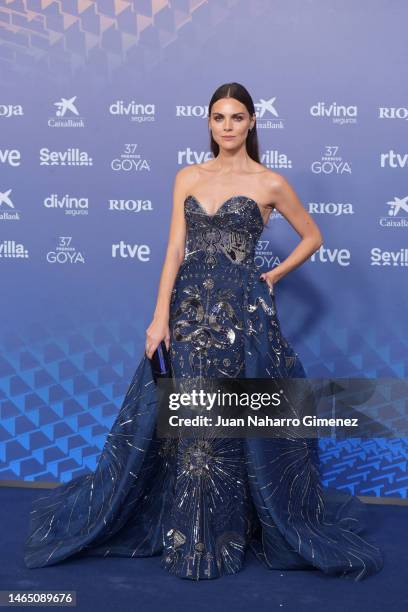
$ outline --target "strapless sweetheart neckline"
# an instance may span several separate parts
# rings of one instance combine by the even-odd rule
[[[191,198],[197,203],[207,217],[213,218],[216,217],[224,206],[232,200],[242,198],[250,202],[255,205],[261,219],[264,228],[266,227],[260,207],[256,200],[250,197],[240,194],[231,196],[224,201],[217,209],[215,213],[210,214],[197,198],[197,197],[192,194],[190,194],[185,197],[184,205],[188,199]]]

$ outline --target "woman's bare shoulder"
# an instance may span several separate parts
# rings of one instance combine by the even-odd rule
[[[199,166],[201,166],[201,164],[189,164],[191,165],[184,166],[178,170],[176,174],[176,178],[180,180],[180,182],[182,182],[187,181],[191,179],[191,177],[195,178],[199,173]]]
[[[177,171],[175,179],[179,189],[187,195],[191,187],[199,180],[202,175],[203,170],[208,170],[207,162],[203,164],[191,164],[183,167]]]
[[[265,188],[272,191],[279,188],[288,183],[287,179],[281,174],[266,167],[262,165],[263,171],[260,171]]]
[[[259,162],[254,162],[254,172],[262,175],[265,180],[270,182],[274,180],[278,181],[282,179],[283,177],[282,175],[277,172],[273,170],[272,170],[261,163]]]

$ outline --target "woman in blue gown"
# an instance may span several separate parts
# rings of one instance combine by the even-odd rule
[[[169,350],[174,379],[217,378],[306,378],[299,357],[281,332],[274,295],[274,284],[318,249],[322,241],[320,232],[284,178],[260,164],[255,123],[256,117],[252,98],[243,86],[234,82],[220,86],[211,99],[208,112],[213,160],[179,170],[175,180],[173,212],[167,254],[162,273],[154,318],[147,331],[145,351],[131,381],[120,410],[105,443],[94,472],[61,485],[34,499],[24,559],[29,568],[53,565],[73,556],[113,556],[140,557],[158,555],[163,568],[179,577],[197,580],[235,573],[243,569],[245,553],[250,548],[265,567],[272,569],[317,569],[327,573],[359,580],[382,569],[381,550],[360,535],[364,528],[364,505],[358,498],[321,485],[317,440],[291,436],[275,438],[158,438],[156,429],[158,408],[157,389],[152,378],[149,358],[163,338]],[[260,275],[254,262],[255,248],[272,208],[279,210],[303,238],[295,250],[276,268]]]

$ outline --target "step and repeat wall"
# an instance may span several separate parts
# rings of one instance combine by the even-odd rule
[[[2,0],[0,10],[0,481],[63,482],[93,469],[144,349],[145,331],[151,321],[168,236],[174,176],[181,167],[210,159],[207,111],[212,92],[223,82],[238,81],[248,88],[255,103],[262,164],[286,177],[321,229],[325,242],[310,260],[276,284],[277,305],[283,332],[298,352],[310,377],[403,378],[407,376],[408,172],[408,88],[406,74],[408,4],[375,0],[359,2],[289,1],[172,1]],[[407,439],[395,437],[319,441],[325,483],[356,494],[383,497],[408,497]],[[273,214],[257,246],[259,271],[277,266],[299,242],[299,236],[281,215]]]

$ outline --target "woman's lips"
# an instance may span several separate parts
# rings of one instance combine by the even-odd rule
[[[231,140],[236,137],[233,136],[224,136],[222,137],[227,140]]]

